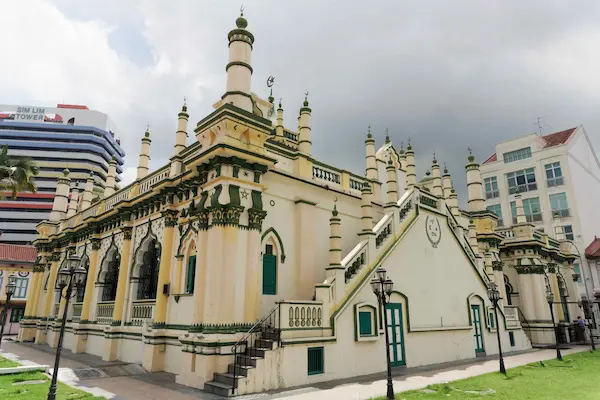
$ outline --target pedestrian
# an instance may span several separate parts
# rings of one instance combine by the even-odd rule
[[[576,329],[577,337],[578,341],[582,342],[585,341],[585,330],[586,322],[581,316],[577,316],[577,325]]]

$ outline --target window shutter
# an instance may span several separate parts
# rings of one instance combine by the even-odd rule
[[[362,311],[360,312],[359,313],[359,332],[360,336],[369,336],[373,334],[372,329],[372,313],[367,311]]]
[[[195,280],[196,260],[196,256],[195,255],[189,257],[188,262],[187,272],[186,277],[187,275],[186,288],[186,293],[192,293],[194,292]]]

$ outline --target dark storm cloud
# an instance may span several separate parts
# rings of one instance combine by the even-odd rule
[[[480,162],[494,152],[494,143],[538,130],[533,124],[538,116],[545,116],[549,132],[584,124],[594,144],[598,144],[599,121],[597,107],[600,87],[597,76],[589,76],[589,85],[584,77],[591,65],[598,65],[597,47],[587,46],[586,38],[600,34],[600,3],[593,1],[530,1],[526,2],[506,1],[378,1],[374,2],[320,1],[285,2],[277,1],[254,1],[247,4],[245,14],[256,40],[253,55],[253,90],[266,97],[265,79],[271,74],[276,75],[275,98],[283,97],[286,126],[296,129],[297,116],[305,89],[310,92],[309,101],[313,110],[312,127],[313,154],[316,158],[360,174],[364,172],[364,142],[367,126],[371,124],[378,143],[382,143],[386,126],[396,146],[410,137],[417,156],[417,172],[420,177],[430,165],[432,152],[436,151],[438,160],[447,163],[460,195],[464,194],[464,166],[469,145]],[[238,14],[239,2],[226,1],[135,2],[126,12],[127,18],[102,13],[102,17],[123,24],[128,20],[148,21],[148,12],[164,8],[160,16],[166,24],[175,22],[186,28],[187,35],[176,34],[172,38],[174,45],[186,46],[184,51],[205,53],[203,71],[216,77],[212,85],[193,86],[194,72],[173,81],[167,76],[152,81],[161,109],[144,107],[143,98],[131,118],[117,122],[132,138],[138,138],[148,119],[157,140],[153,144],[153,166],[166,161],[171,154],[177,113],[183,94],[190,97],[191,125],[211,111],[211,105],[224,92],[227,55],[226,36]],[[128,166],[136,166],[140,140],[127,140]],[[129,49],[132,55],[140,51],[143,47]],[[564,57],[574,58],[564,64]]]

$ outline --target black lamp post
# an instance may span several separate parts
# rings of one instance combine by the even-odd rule
[[[386,396],[388,400],[393,400],[394,396],[393,385],[391,373],[391,365],[389,351],[389,336],[387,326],[387,313],[386,306],[389,301],[389,297],[393,290],[393,281],[387,277],[385,268],[379,267],[376,271],[376,275],[370,282],[372,290],[376,296],[383,311],[386,348],[387,376],[387,394]]]
[[[591,318],[594,326],[596,325],[595,318],[593,310],[591,306],[591,303],[587,297],[582,297],[581,301],[578,303],[579,307],[583,307],[584,313],[584,317],[588,318],[587,317],[587,315],[591,315]],[[596,349],[593,336],[592,328],[592,324],[585,324],[589,326],[588,327],[590,334],[591,343],[591,347],[592,351],[595,351]]]
[[[64,297],[66,301],[64,306],[59,337],[54,366],[52,380],[47,399],[52,400],[56,400],[57,378],[63,340],[70,297],[77,294],[77,289],[83,286],[87,272],[80,264],[81,260],[79,256],[75,255],[70,255],[66,266],[59,271],[57,281],[57,285],[59,289],[60,297]],[[66,289],[63,294],[65,287]]]
[[[487,294],[494,307],[494,313],[496,325],[497,338],[499,351],[499,364],[500,372],[506,375],[506,371],[504,363],[501,343],[499,323],[497,312],[498,305],[500,298],[500,293],[495,282],[489,282],[488,287]]]
[[[550,310],[551,315],[552,323],[555,333],[555,339],[556,347],[557,359],[561,361],[563,360],[562,357],[559,346],[558,335],[558,329],[556,325],[554,316],[553,303],[554,297],[552,292],[550,288],[548,286],[546,293],[547,302],[548,302]]]
[[[10,308],[10,304],[11,298],[15,291],[16,287],[16,277],[13,273],[8,276],[8,280],[5,291],[6,291],[6,301],[4,309],[2,314],[2,318],[0,318],[1,323],[0,332],[0,347],[2,340],[7,316]]]

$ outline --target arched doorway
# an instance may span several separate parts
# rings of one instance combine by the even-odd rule
[[[142,300],[155,299],[157,292],[158,277],[160,262],[160,255],[161,251],[158,243],[155,238],[152,238],[148,244],[147,249],[142,256],[142,264],[139,269],[137,292],[136,296],[137,300]]]

